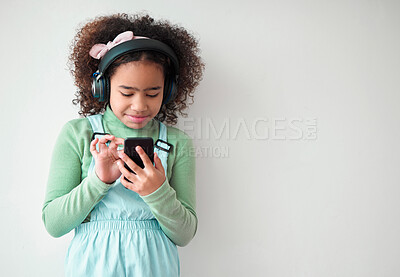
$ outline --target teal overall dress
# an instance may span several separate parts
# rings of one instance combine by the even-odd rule
[[[75,234],[68,249],[65,261],[66,276],[77,277],[83,276],[116,277],[124,276],[147,277],[157,276],[170,277],[176,277],[180,275],[178,251],[176,246],[164,233],[148,206],[137,193],[126,188],[122,185],[119,178],[100,202],[95,206],[90,215],[90,222],[80,224],[75,230]],[[94,132],[104,133],[101,114],[88,117],[90,123]],[[160,158],[167,176],[167,161],[168,153],[155,147],[155,151]],[[159,139],[167,141],[167,127],[160,121]],[[93,157],[87,174],[94,174],[95,162]]]

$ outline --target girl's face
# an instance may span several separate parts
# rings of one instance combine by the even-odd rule
[[[146,124],[158,114],[163,100],[164,76],[162,66],[153,62],[144,60],[142,61],[135,61],[120,65],[116,70],[110,79],[110,105],[112,110],[119,120],[129,127],[135,129],[143,128]]]

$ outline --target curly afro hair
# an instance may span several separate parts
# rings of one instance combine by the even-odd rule
[[[172,24],[168,21],[162,20],[157,21],[148,15],[137,15],[116,14],[108,16],[99,16],[84,25],[77,33],[71,45],[71,52],[68,65],[75,80],[75,84],[78,89],[72,102],[76,105],[80,104],[80,108],[79,115],[86,116],[104,112],[108,101],[104,102],[100,102],[92,96],[91,88],[92,84],[92,74],[97,71],[100,60],[92,58],[89,54],[91,48],[94,44],[111,42],[118,34],[127,31],[132,31],[135,36],[143,36],[158,40],[168,45],[173,49],[179,60],[179,68],[178,90],[175,99],[163,105],[155,118],[160,121],[173,125],[177,124],[178,113],[184,116],[188,115],[183,112],[188,106],[188,100],[191,99],[191,104],[193,103],[194,91],[203,77],[204,64],[199,55],[200,50],[198,46],[198,42],[195,37],[182,27]],[[164,70],[165,75],[169,64],[164,57],[159,57],[159,55],[145,51],[145,53],[126,54],[115,61],[107,70],[106,74],[110,78],[119,65],[135,60],[146,59],[160,64]]]

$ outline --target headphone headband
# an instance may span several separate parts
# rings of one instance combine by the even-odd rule
[[[164,43],[156,40],[144,38],[142,39],[137,39],[131,40],[121,43],[110,49],[102,59],[98,67],[99,71],[99,77],[101,77],[110,65],[117,59],[123,55],[130,52],[147,51],[155,51],[165,55],[170,58],[175,71],[175,75],[179,75],[179,64],[177,56],[174,52],[169,46]]]

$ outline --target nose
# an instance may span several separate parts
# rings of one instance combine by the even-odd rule
[[[142,112],[147,110],[147,102],[145,96],[140,93],[136,93],[132,99],[131,105],[131,109],[137,112]]]

